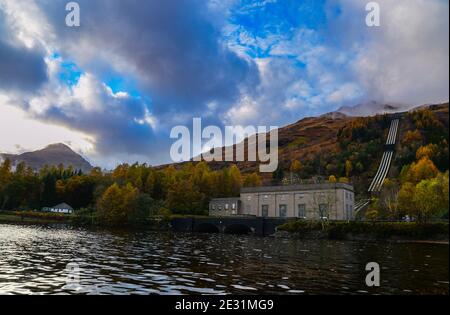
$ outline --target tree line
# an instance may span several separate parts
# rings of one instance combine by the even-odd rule
[[[95,168],[87,174],[62,165],[43,168],[37,173],[23,163],[13,166],[10,160],[4,160],[0,165],[0,210],[29,210],[50,207],[62,202],[66,202],[81,213],[91,213],[99,220],[109,224],[131,223],[142,220],[151,215],[177,214],[206,215],[208,211],[208,205],[211,198],[238,196],[242,186],[261,186],[261,178],[255,173],[243,176],[235,164],[218,171],[213,171],[204,161],[196,164],[187,163],[177,168],[173,165],[162,168],[155,168],[146,164],[121,164],[110,172],[103,171],[99,168]]]

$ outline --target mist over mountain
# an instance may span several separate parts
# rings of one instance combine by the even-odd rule
[[[383,103],[375,101],[371,101],[369,102],[361,103],[354,106],[343,106],[339,108],[336,112],[337,113],[343,114],[347,116],[354,117],[360,117],[373,116],[379,114],[390,114],[400,112],[404,112],[416,107],[414,105],[397,103]]]

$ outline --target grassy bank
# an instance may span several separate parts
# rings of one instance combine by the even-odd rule
[[[45,213],[29,211],[2,211],[0,214],[0,223],[34,223],[38,224],[57,223],[70,223],[74,216],[54,213]]]
[[[449,232],[449,222],[444,222],[423,224],[407,222],[324,222],[312,222],[297,220],[286,223],[278,227],[278,231],[286,232],[293,236],[301,238],[320,238],[339,239],[343,240],[348,239],[403,239],[426,240],[448,240]]]
[[[32,211],[0,211],[0,223],[31,224],[49,224],[62,223],[69,224],[80,227],[103,227],[135,229],[164,230],[169,230],[169,224],[173,216],[153,216],[141,221],[126,222],[119,226],[112,226],[100,221],[94,212],[90,211],[78,211],[74,214],[69,215],[56,213],[48,213]]]

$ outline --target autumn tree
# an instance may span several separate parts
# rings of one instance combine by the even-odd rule
[[[290,179],[290,184],[292,184],[296,182],[298,182],[301,173],[303,169],[303,166],[301,162],[297,160],[293,160],[291,163],[289,170],[290,170],[290,176],[289,181]]]
[[[137,211],[142,210],[149,206],[148,204],[143,204],[144,200],[138,198],[140,197],[138,189],[134,187],[129,183],[125,186],[121,187],[115,182],[113,185],[109,187],[98,201],[97,206],[97,215],[100,222],[112,226],[128,224],[139,219],[134,216],[137,212],[141,216],[145,216],[144,211]],[[138,218],[142,220],[142,217]]]
[[[444,173],[441,173],[437,176],[436,181],[438,182],[439,188],[439,192],[440,196],[439,200],[441,204],[439,207],[440,207],[442,211],[441,215],[447,215],[448,218],[449,208],[449,171],[448,171],[443,174]]]
[[[206,214],[206,211],[204,206],[206,198],[206,196],[197,189],[193,183],[192,179],[185,179],[183,180],[176,181],[168,188],[167,201],[167,206],[173,213],[178,214],[195,214],[199,215]]]
[[[349,160],[348,159],[345,163],[345,173],[347,178],[350,178],[351,173],[353,170],[353,166],[351,161]]]
[[[252,173],[245,178],[244,183],[244,187],[258,187],[262,185],[262,181],[258,174],[256,173]]]
[[[442,198],[441,191],[438,181],[434,179],[430,179],[428,180],[424,180],[417,184],[413,198],[413,201],[417,210],[417,217],[419,221],[427,221],[430,217],[438,214],[442,205],[439,198]]]
[[[121,164],[116,167],[112,173],[112,177],[115,182],[119,184],[125,184],[127,177],[129,166],[128,164]]]
[[[223,168],[220,174],[220,180],[221,184],[218,188],[220,194],[218,194],[222,197],[231,197],[231,182],[232,180],[230,174],[230,170],[227,168]]]
[[[121,189],[117,183],[115,183],[106,190],[102,197],[98,200],[97,209],[97,215],[100,221],[110,224],[116,224],[120,222],[124,218],[126,218],[126,213],[123,208],[123,198]]]
[[[6,187],[10,184],[12,178],[12,174],[11,169],[12,169],[12,165],[11,160],[7,159],[5,160],[4,160],[0,166],[0,209],[5,209],[7,204],[8,200],[10,197],[7,193]]]
[[[239,169],[236,165],[232,165],[230,169],[230,192],[231,196],[239,196],[242,185],[242,180],[241,173]]]
[[[428,145],[419,147],[416,152],[416,158],[418,161],[424,158],[427,158],[431,160],[438,150],[437,146],[434,144],[430,144]]]
[[[439,171],[434,164],[429,158],[425,156],[420,159],[417,163],[412,163],[407,172],[406,176],[406,180],[413,183],[418,183],[422,180],[430,179],[435,177],[438,175]]]
[[[410,215],[415,215],[416,208],[415,205],[414,200],[415,190],[415,186],[414,184],[410,182],[405,182],[401,187],[398,197],[399,207],[401,211]]]
[[[401,141],[402,145],[407,145],[413,143],[422,143],[423,139],[423,138],[419,130],[415,129],[416,130],[408,130],[403,137]]]
[[[385,208],[387,210],[391,217],[395,218],[399,218],[399,187],[398,183],[394,181],[389,179],[385,179],[380,193],[380,197],[379,202],[381,207]]]
[[[366,211],[365,216],[366,219],[373,222],[374,223],[379,217],[379,211],[375,208],[371,207],[373,208],[370,208]]]

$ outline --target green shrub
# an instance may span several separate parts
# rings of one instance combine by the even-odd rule
[[[15,211],[14,214],[23,218],[29,218],[45,220],[58,221],[65,221],[70,220],[72,216],[64,214],[58,213],[43,212],[29,211]]]
[[[321,222],[298,220],[294,220],[280,226],[279,225],[278,230],[293,233],[303,233],[313,231],[323,230],[328,234],[329,238],[336,239],[342,239],[349,235],[366,235],[381,239],[387,239],[393,237],[401,237],[422,239],[431,238],[435,236],[449,234],[449,226],[448,222],[422,224],[411,222],[354,222],[328,222],[324,224]]]

